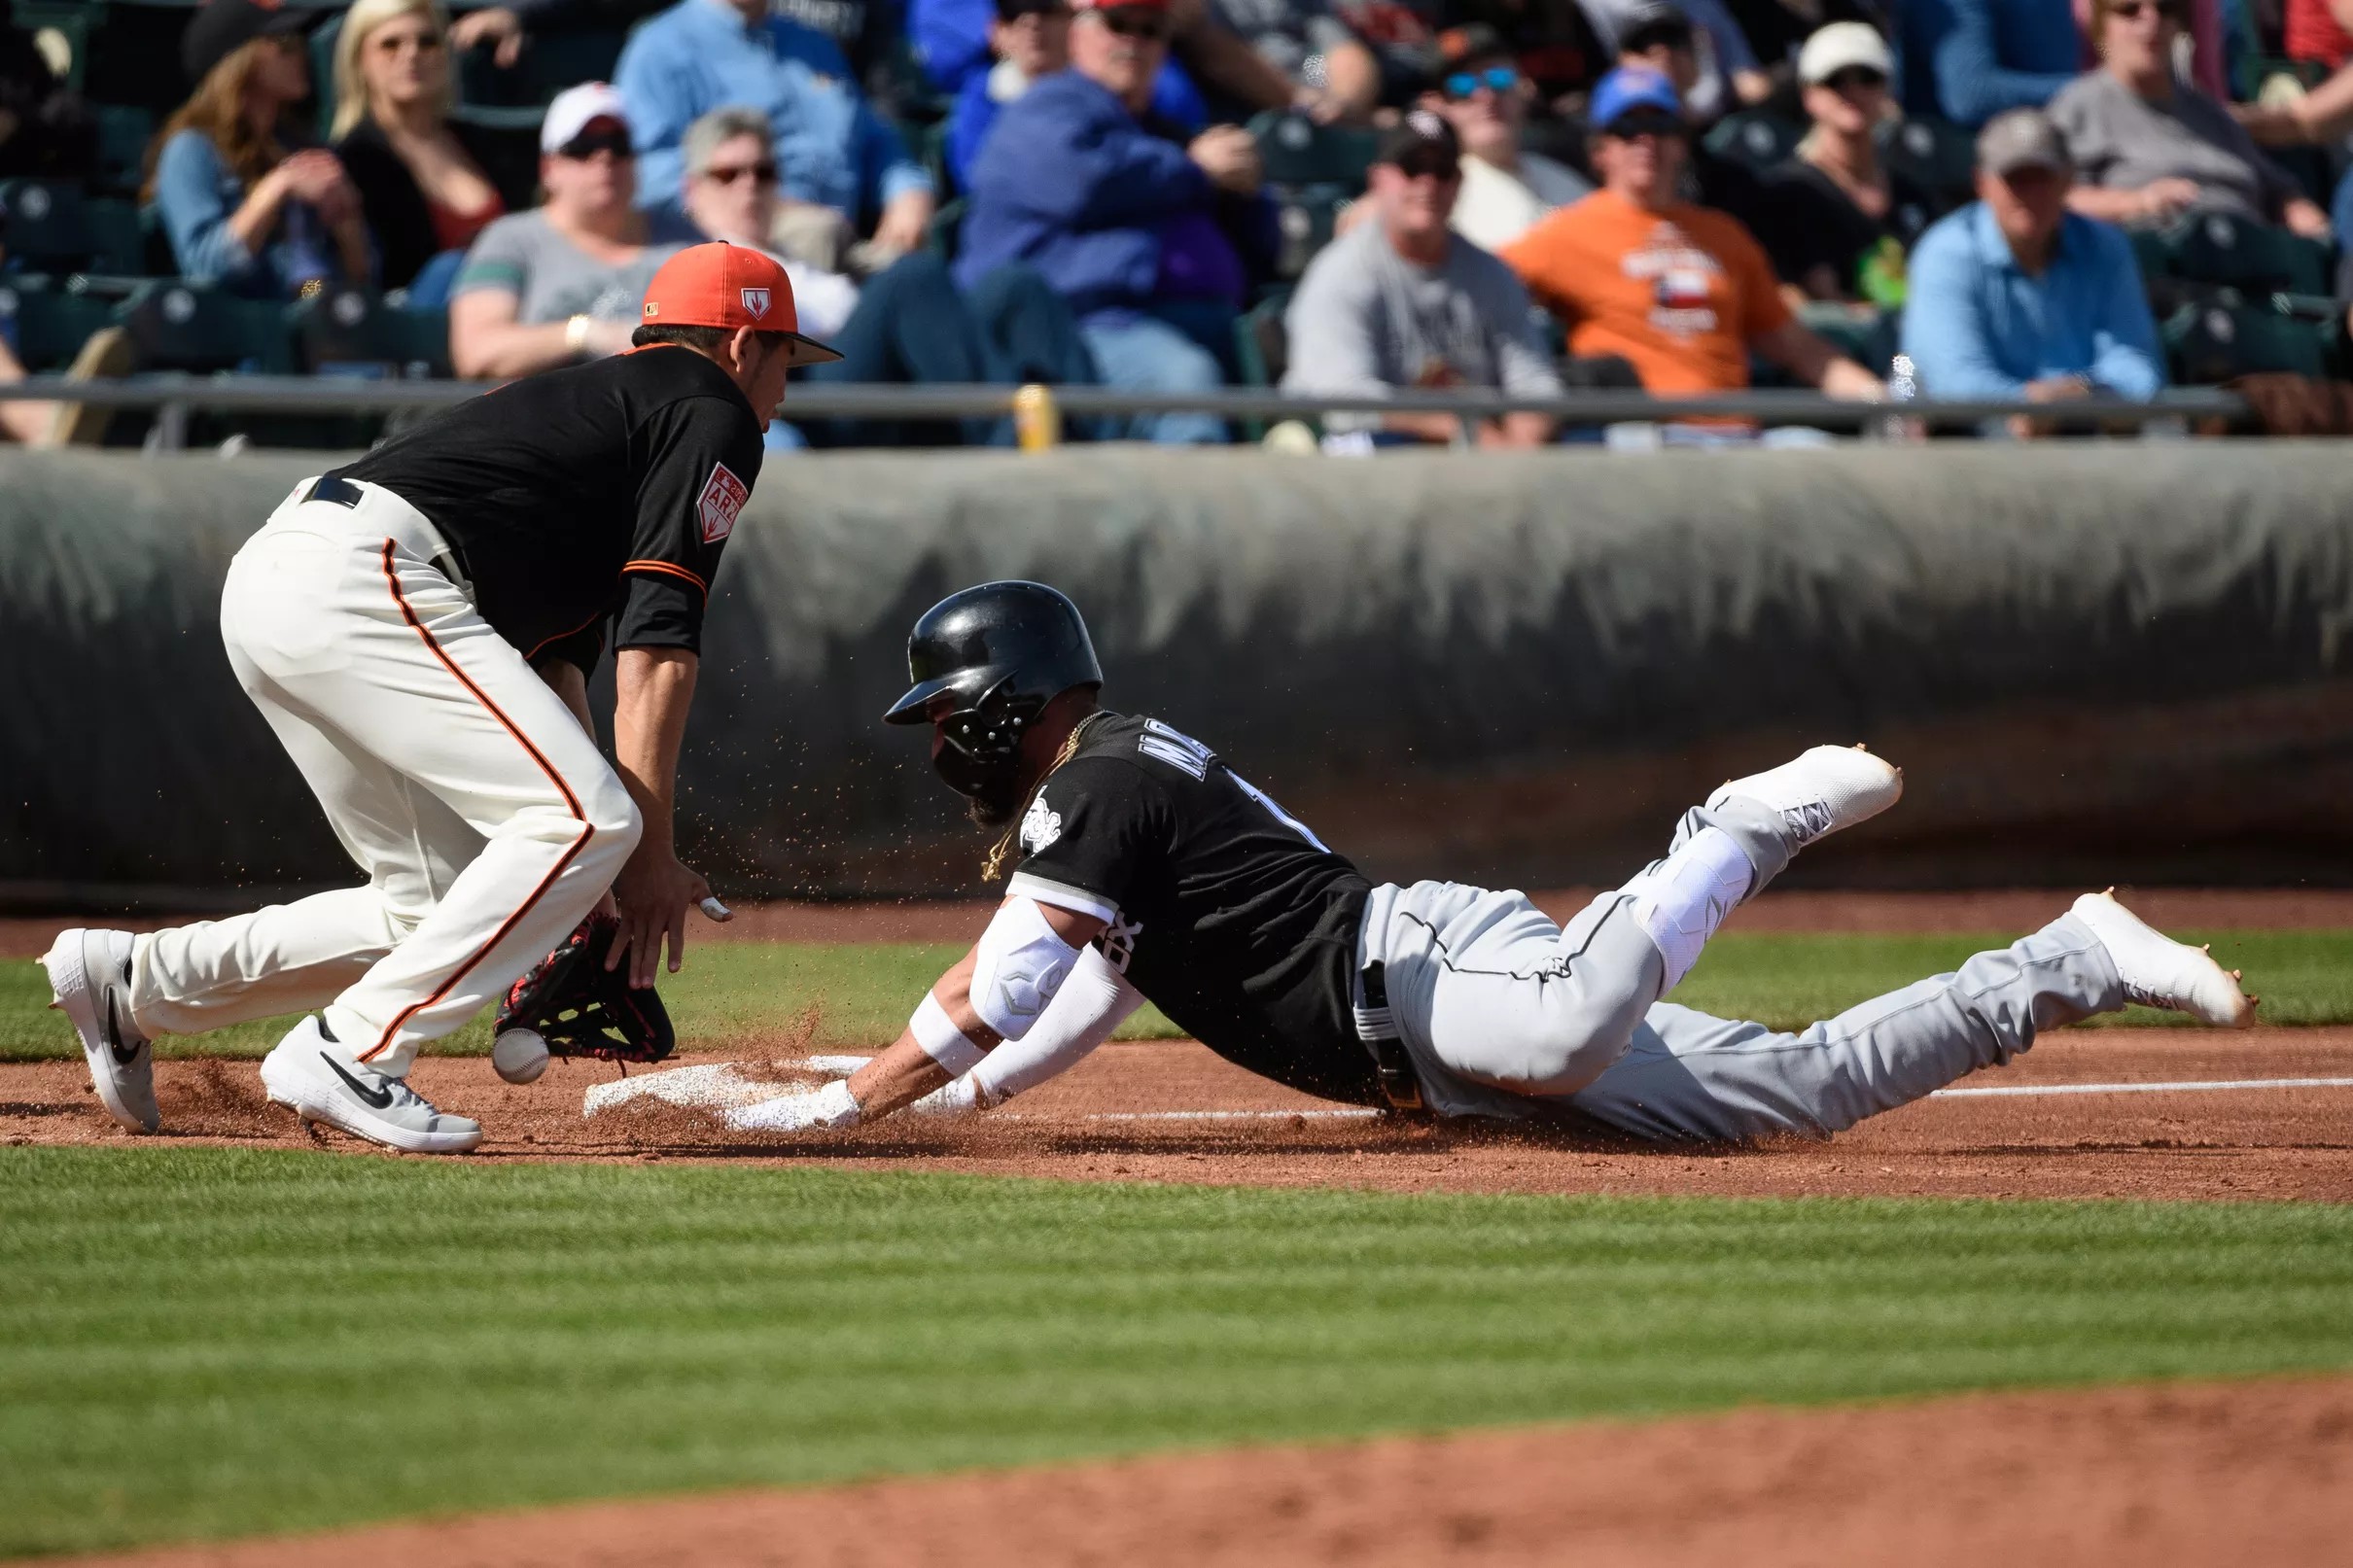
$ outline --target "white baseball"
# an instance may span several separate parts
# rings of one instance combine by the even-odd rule
[[[549,1049],[541,1033],[527,1028],[512,1028],[500,1033],[494,1041],[491,1059],[495,1070],[507,1082],[519,1085],[532,1083],[543,1075],[550,1059]]]

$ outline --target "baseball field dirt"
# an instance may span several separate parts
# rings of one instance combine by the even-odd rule
[[[1637,1424],[1614,1422],[1326,1446],[1266,1447],[836,1486],[601,1504],[83,1560],[156,1568],[282,1568],[436,1563],[440,1568],[657,1568],[720,1562],[775,1568],[949,1563],[984,1568],[1121,1564],[1121,1568],[1448,1564],[1470,1568],[1573,1561],[1588,1568],[1791,1568],[1830,1562],[1904,1562],[1915,1568],[1981,1568],[1987,1562],[2070,1563],[2074,1568],[2341,1561],[2353,1523],[2353,1377],[2327,1377],[1982,1395],[1876,1407],[1762,1411]]]
[[[954,1123],[905,1118],[861,1132],[749,1141],[697,1110],[624,1107],[588,1122],[581,1115],[584,1091],[621,1075],[607,1063],[558,1063],[534,1086],[508,1086],[479,1059],[420,1059],[411,1081],[439,1106],[481,1119],[489,1137],[477,1160],[786,1162],[1063,1178],[1459,1192],[2292,1200],[2353,1202],[2353,1082],[2299,1088],[2097,1088],[2353,1079],[2353,1028],[2281,1028],[2233,1033],[2188,1029],[2066,1031],[2049,1037],[2007,1068],[1984,1071],[1955,1088],[2070,1092],[1941,1096],[1876,1119],[1827,1143],[1692,1153],[1421,1123],[1329,1105],[1244,1073],[1189,1042],[1117,1042],[1002,1111]],[[263,1097],[252,1063],[193,1060],[157,1064],[167,1142],[321,1147],[370,1158],[380,1151],[336,1133],[310,1133]],[[79,1060],[0,1064],[0,1143],[143,1143],[103,1119]],[[730,1056],[755,1074],[796,1081],[794,1043],[777,1039]]]

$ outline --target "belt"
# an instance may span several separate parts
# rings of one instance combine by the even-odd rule
[[[1354,1009],[1358,1035],[1372,1052],[1381,1092],[1393,1109],[1418,1110],[1424,1108],[1421,1086],[1410,1056],[1396,1030],[1387,993],[1384,962],[1377,959],[1368,961],[1359,972],[1358,982],[1363,1001]]]
[[[430,556],[430,564],[451,581],[471,600],[474,596],[473,583],[462,554],[455,545],[439,536],[439,531],[427,525],[429,540],[438,546]],[[301,498],[306,502],[315,501],[356,510],[367,498],[367,492],[355,483],[332,473],[315,479]]]

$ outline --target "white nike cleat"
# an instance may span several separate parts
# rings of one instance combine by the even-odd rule
[[[1749,799],[1779,815],[1790,831],[1792,854],[1831,833],[1862,822],[1893,806],[1903,793],[1902,771],[1859,746],[1849,748],[1815,746],[1779,767],[1723,784],[1706,800],[1712,811],[1735,797]]]
[[[154,1091],[151,1044],[132,1020],[128,998],[133,937],[128,931],[75,927],[61,932],[43,960],[53,989],[52,1008],[64,1011],[80,1036],[96,1093],[111,1118],[129,1131],[153,1133],[159,1128],[159,1113]]]
[[[2127,1000],[2185,1013],[2212,1027],[2243,1028],[2255,1023],[2257,1001],[2241,991],[2238,971],[2225,971],[2204,949],[2174,941],[2153,928],[2115,899],[2111,890],[2080,896],[2070,911],[2088,925],[2108,953],[2121,976]]]
[[[458,1153],[475,1149],[482,1141],[482,1128],[471,1119],[439,1112],[399,1078],[386,1075],[355,1061],[341,1045],[327,1038],[316,1016],[303,1019],[263,1062],[260,1076],[269,1099],[294,1110],[304,1122],[322,1122],[368,1140],[407,1153]]]

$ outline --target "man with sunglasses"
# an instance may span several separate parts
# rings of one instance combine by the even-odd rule
[[[970,167],[1001,109],[1038,81],[1070,67],[1070,32],[1073,14],[1069,0],[993,0],[989,44],[994,59],[989,68],[972,72],[962,84],[950,112],[945,152],[949,174],[959,188],[968,187]],[[1195,135],[1209,123],[1209,113],[1201,94],[1182,67],[1172,57],[1155,76],[1150,114],[1162,122]]]
[[[1215,125],[1188,139],[1150,115],[1155,81],[1167,57],[1173,21],[1167,0],[1085,0],[1071,27],[1071,69],[1046,77],[1005,107],[974,162],[955,278],[968,294],[1003,266],[1019,263],[1033,268],[1072,306],[1102,380],[1114,387],[1179,393],[1212,390],[1224,384],[1235,321],[1254,277],[1270,265],[1278,238],[1254,140],[1240,126]],[[1123,435],[1166,443],[1222,442],[1224,422],[1199,413],[1144,415],[1124,426]]]
[[[451,362],[461,377],[503,379],[625,351],[638,321],[638,303],[655,271],[676,250],[700,238],[683,217],[672,211],[643,212],[636,205],[636,159],[620,95],[609,85],[591,82],[566,90],[550,102],[541,127],[543,203],[535,209],[495,219],[474,243],[452,285],[449,310]]]
[[[789,192],[833,210],[869,241],[877,264],[922,247],[935,204],[931,176],[866,100],[838,46],[825,34],[771,10],[768,0],[680,0],[636,27],[614,69],[645,163],[638,200],[647,207],[675,202],[680,195],[682,140],[687,125],[714,109],[735,105],[759,110],[775,129],[774,151]]]
[[[1595,193],[1546,219],[1503,254],[1538,300],[1567,323],[1569,352],[1580,357],[1615,356],[1632,364],[1646,390],[1663,397],[1742,390],[1749,384],[1748,362],[1753,351],[1833,397],[1873,400],[1884,395],[1879,381],[1794,319],[1764,253],[1749,232],[1728,215],[1685,203],[1675,193],[1690,133],[1672,86],[1655,72],[1619,68],[1603,79],[1594,94],[1591,116],[1593,159],[1604,185]]]
[[[834,357],[799,331],[789,278],[759,252],[714,243],[684,251],[656,271],[641,303],[635,352],[519,380],[447,409],[352,463],[298,484],[229,566],[220,612],[232,672],[305,779],[367,884],[237,917],[143,935],[94,929],[63,932],[46,960],[57,1002],[76,1026],[106,1110],[133,1132],[158,1129],[150,1039],[306,1012],[261,1065],[265,1094],[301,1117],[409,1153],[460,1153],[480,1143],[478,1124],[439,1111],[404,1084],[418,1050],[461,1028],[604,905],[620,922],[610,958],[639,988],[652,985],[664,945],[679,968],[688,910],[711,895],[707,883],[677,857],[672,822],[678,754],[696,681],[707,593],[761,468],[761,439],[792,366]],[[609,640],[615,649],[613,761],[600,752],[586,688]]]
[[[1450,34],[1443,44],[1449,64],[1436,92],[1424,96],[1423,106],[1443,115],[1462,147],[1460,191],[1451,219],[1454,229],[1481,248],[1493,253],[1516,240],[1547,213],[1583,197],[1593,190],[1591,183],[1565,165],[1521,146],[1531,88],[1494,30],[1477,23]]]
[[[1282,390],[1299,394],[1384,397],[1392,389],[1480,388],[1528,397],[1557,396],[1562,386],[1534,326],[1527,290],[1497,258],[1450,230],[1448,221],[1462,180],[1459,147],[1449,122],[1427,108],[1412,110],[1384,137],[1370,173],[1367,204],[1375,214],[1320,252],[1309,265],[1284,315],[1290,347]],[[1372,445],[1414,443],[1454,444],[1465,437],[1461,419],[1446,413],[1398,412],[1382,415],[1334,414],[1325,419],[1327,450],[1357,451]],[[1547,441],[1554,426],[1546,415],[1517,413],[1479,423],[1474,438],[1481,447],[1527,447]]]

